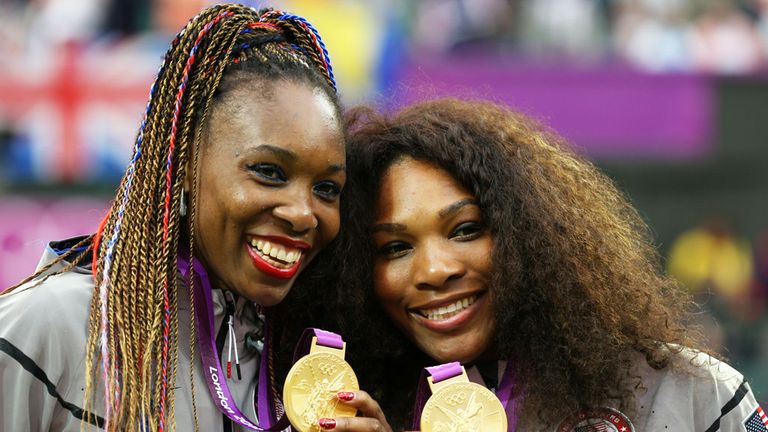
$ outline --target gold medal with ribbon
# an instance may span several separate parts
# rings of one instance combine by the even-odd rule
[[[462,432],[482,431],[487,432],[507,432],[507,417],[504,407],[495,394],[480,384],[470,382],[463,366],[456,362],[425,369],[432,375],[427,378],[432,394],[425,404],[421,415],[420,426],[422,432],[439,432],[443,431]]]
[[[357,409],[342,404],[336,397],[337,392],[344,390],[359,390],[359,384],[353,369],[344,359],[346,345],[338,334],[316,329],[307,329],[300,345],[305,345],[310,335],[309,353],[296,361],[286,377],[283,393],[283,401],[286,413],[294,429],[300,432],[318,432],[322,430],[317,423],[320,418],[354,417]]]

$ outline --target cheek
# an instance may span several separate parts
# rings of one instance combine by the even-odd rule
[[[374,283],[374,290],[377,297],[385,308],[398,305],[402,301],[405,296],[405,277],[400,267],[391,261],[382,261],[375,264],[373,269]]]
[[[488,236],[478,245],[479,249],[475,255],[477,259],[476,267],[481,274],[487,278],[489,278],[493,268],[493,242],[490,236]]]
[[[225,194],[216,192],[216,189],[210,188],[206,189],[204,188],[201,192],[196,213],[197,224],[196,228],[206,231],[210,231],[209,236],[219,236],[221,230],[228,230],[231,226],[236,225],[244,219],[245,215],[253,213],[253,202],[249,205],[247,200],[243,198],[243,194],[236,190],[233,190]]]

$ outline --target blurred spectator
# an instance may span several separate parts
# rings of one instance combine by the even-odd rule
[[[693,293],[712,293],[734,298],[740,296],[749,290],[754,268],[751,249],[748,242],[735,236],[727,223],[723,219],[717,218],[681,234],[673,243],[670,252],[668,263],[669,274],[677,279]]]
[[[765,59],[764,49],[761,43],[759,34],[753,24],[742,10],[738,9],[731,0],[710,0],[704,11],[694,23],[691,49],[695,69],[702,71],[729,74],[740,74],[753,72],[764,65]]]
[[[682,71],[690,69],[692,63],[690,51],[690,33],[687,19],[689,3],[685,1],[673,0],[664,3],[657,0],[626,0],[620,2],[616,10],[615,33],[614,43],[620,55],[632,64],[653,72]]]
[[[28,51],[32,57],[39,56],[46,56],[58,46],[68,43],[76,42],[80,43],[88,41],[97,33],[102,24],[107,0],[38,0],[28,2],[26,14],[29,18],[27,31],[24,33]]]
[[[760,37],[764,56],[768,58],[768,0],[753,0],[750,2],[752,11],[755,15],[755,24]]]
[[[208,0],[151,0],[152,6],[152,12],[151,16],[152,28],[159,33],[174,36],[179,29],[185,26],[189,18],[194,16],[205,7],[212,2]],[[123,0],[127,2],[132,0]]]
[[[430,54],[438,54],[447,52],[465,45],[476,47],[481,44],[494,47],[510,39],[514,30],[515,14],[515,1],[501,0],[422,0],[413,2],[415,15],[412,22],[413,30],[413,51]]]
[[[604,16],[599,7],[599,3],[592,0],[538,0],[524,2],[522,6],[520,20],[522,31],[522,44],[527,54],[537,56],[544,55],[558,57],[564,57],[569,60],[581,62],[598,58],[603,55],[607,44],[607,23],[603,21]]]

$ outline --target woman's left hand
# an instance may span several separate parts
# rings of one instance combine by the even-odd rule
[[[348,406],[356,408],[362,415],[357,417],[324,418],[319,420],[319,426],[324,430],[339,432],[392,432],[392,429],[388,423],[384,414],[379,405],[367,392],[360,390],[353,391],[341,391],[337,393],[336,398],[342,403]]]

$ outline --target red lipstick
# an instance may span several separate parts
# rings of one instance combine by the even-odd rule
[[[246,242],[245,247],[255,267],[269,276],[281,279],[289,279],[295,276],[303,261],[304,253],[311,247],[308,243],[301,241],[294,240],[289,238],[272,236],[263,236],[258,238],[268,241],[271,243],[278,244],[292,248],[301,250],[302,256],[288,268],[280,268],[276,267],[261,256],[262,255],[250,245],[250,241]]]

